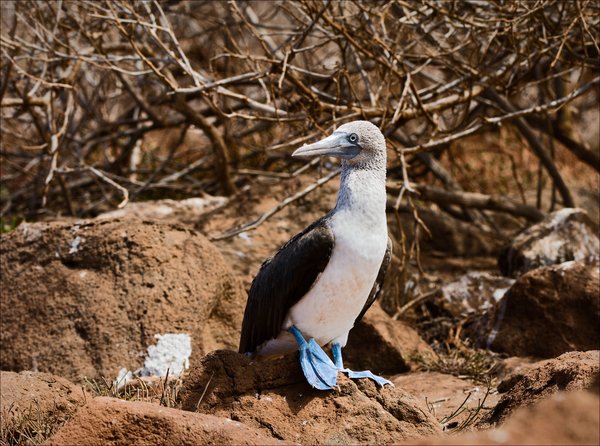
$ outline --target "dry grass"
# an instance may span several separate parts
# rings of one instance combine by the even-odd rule
[[[32,402],[27,409],[18,408],[12,405],[1,413],[2,422],[0,424],[0,436],[2,445],[39,445],[49,438],[63,425],[67,422],[72,414],[57,407],[50,411],[46,411],[41,408],[37,402]]]
[[[486,383],[492,380],[492,373],[496,365],[496,355],[486,350],[477,349],[473,349],[464,345],[459,348],[453,349],[446,353],[435,353],[435,357],[429,356],[415,355],[410,359],[418,365],[420,370],[438,372],[453,375],[462,378],[469,378],[482,383]]]
[[[486,383],[486,392],[483,398],[479,398],[477,405],[474,407],[468,407],[467,403],[474,393],[469,392],[462,402],[453,412],[439,420],[439,421],[442,426],[444,431],[459,432],[474,426],[476,422],[480,420],[484,414],[484,413],[490,409],[485,407],[485,403],[489,395],[496,390],[492,386],[491,381],[489,378]],[[426,403],[428,408],[432,415],[436,416],[434,404],[429,402],[426,397]],[[466,413],[467,417],[460,421],[459,417]]]
[[[84,379],[84,386],[94,397],[99,396],[117,398],[129,401],[137,401],[157,403],[166,407],[177,407],[177,397],[182,385],[182,377],[170,377],[168,375],[163,378],[156,377],[148,378],[137,378],[125,384],[117,383],[104,378],[96,379]]]

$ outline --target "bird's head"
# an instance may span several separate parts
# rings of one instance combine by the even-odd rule
[[[385,168],[386,150],[385,138],[378,127],[368,121],[354,121],[342,125],[329,136],[313,144],[305,145],[294,152],[291,156],[298,157],[327,156],[337,157],[347,161],[350,166],[378,163],[382,162]]]

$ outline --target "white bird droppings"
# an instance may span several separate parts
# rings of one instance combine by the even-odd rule
[[[142,376],[166,376],[168,369],[171,376],[178,376],[189,367],[189,358],[191,355],[191,339],[189,335],[184,333],[175,334],[171,333],[161,335],[156,333],[157,344],[148,347],[148,353],[143,367],[137,370],[136,374]]]
[[[71,241],[70,247],[69,254],[73,254],[77,252],[81,243],[82,243],[83,239],[79,236],[76,237],[76,238]]]
[[[148,347],[144,366],[132,373],[125,368],[121,369],[114,384],[119,388],[124,385],[135,376],[154,376],[163,377],[167,375],[167,371],[171,377],[178,376],[189,367],[189,360],[192,351],[191,344],[191,337],[185,333],[169,333],[162,335],[156,333],[157,344]]]

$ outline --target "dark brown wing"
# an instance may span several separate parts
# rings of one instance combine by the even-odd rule
[[[354,326],[359,322],[370,307],[375,301],[379,295],[382,287],[385,276],[391,260],[392,250],[392,241],[388,238],[387,248],[377,277],[373,287],[365,304],[361,312],[355,321]]]
[[[328,264],[334,245],[334,236],[328,224],[328,217],[325,216],[288,241],[274,256],[263,263],[260,270],[252,283],[249,293],[243,321],[239,349],[240,353],[253,352],[263,343],[276,337],[280,332],[286,316],[289,309],[305,295]]]

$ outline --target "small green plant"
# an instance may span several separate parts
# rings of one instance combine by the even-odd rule
[[[5,234],[10,232],[14,230],[24,219],[22,217],[14,216],[9,217],[0,217],[0,234]]]

